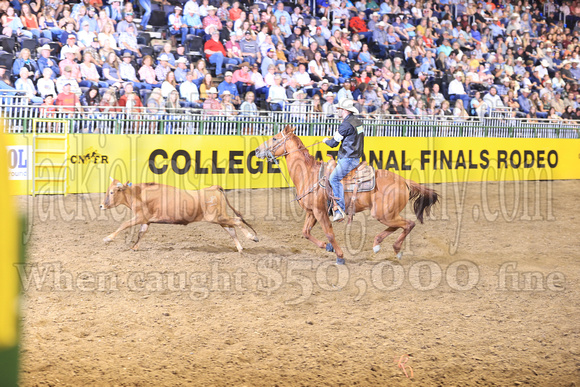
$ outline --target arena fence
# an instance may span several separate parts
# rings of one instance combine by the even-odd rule
[[[299,136],[330,136],[339,126],[341,121],[339,117],[310,112],[303,109],[279,112],[260,112],[255,114],[235,115],[217,111],[176,109],[172,110],[151,108],[89,107],[91,108],[29,106],[17,103],[3,104],[1,108],[5,133],[31,133],[34,126],[36,133],[77,133],[199,135],[273,135],[288,124],[294,126]],[[362,117],[365,129],[365,135],[381,137],[485,137],[508,138],[560,138],[579,139],[580,125],[574,121],[566,120],[536,120],[532,123],[527,119],[494,117],[474,118],[467,120],[458,120],[451,117],[427,116],[408,118],[394,117],[390,115],[371,115]]]

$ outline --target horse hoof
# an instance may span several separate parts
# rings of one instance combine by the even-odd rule
[[[255,242],[259,242],[259,238],[256,236],[254,236],[252,240]]]
[[[381,245],[377,245],[373,247],[373,251],[375,254],[379,252],[381,247],[379,246]]]
[[[326,246],[326,251],[329,252],[334,252],[334,249],[331,243],[327,243]]]
[[[104,243],[108,243],[112,242],[112,239],[108,237],[104,238],[103,241]]]
[[[402,259],[403,253],[404,252],[399,252],[396,256],[397,259],[400,260]]]
[[[345,259],[341,258],[338,258],[337,256],[336,263],[338,265],[345,265],[346,261],[345,263]]]

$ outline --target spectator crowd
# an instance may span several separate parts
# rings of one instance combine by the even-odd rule
[[[201,109],[208,116],[250,116],[264,110],[285,112],[299,120],[311,112],[336,118],[336,102],[343,98],[352,98],[361,115],[416,119],[438,118],[461,121],[498,114],[529,119],[576,120],[580,118],[578,86],[580,79],[580,5],[577,1],[481,0],[406,0],[294,0],[290,2],[253,1],[191,0],[182,3],[162,1],[83,0],[79,3],[57,0],[0,0],[1,23],[0,90],[19,90],[33,105],[41,105],[47,114],[56,110],[93,113],[142,108],[152,114],[180,114]],[[157,31],[164,40],[150,39]]]

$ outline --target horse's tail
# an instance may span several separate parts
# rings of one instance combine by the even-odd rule
[[[439,202],[439,194],[435,191],[422,185],[410,180],[407,180],[407,184],[410,190],[409,199],[413,204],[413,208],[416,216],[419,221],[423,224],[423,215],[425,212],[428,216],[432,206]]]
[[[256,236],[258,234],[257,233],[253,227],[243,218],[242,214],[233,207],[225,194],[225,190],[221,186],[217,185],[213,187],[219,190],[222,194],[225,200],[227,205],[231,208],[235,215],[240,218],[243,223],[253,231]]]

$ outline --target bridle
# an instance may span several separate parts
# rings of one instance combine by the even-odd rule
[[[265,150],[265,156],[268,162],[275,163],[280,170],[280,167],[278,159],[294,152],[309,148],[324,142],[320,141],[308,146],[304,146],[304,148],[298,148],[288,152],[286,148],[286,143],[290,137],[290,135],[286,135],[283,130],[281,133],[283,137],[280,142],[278,142]],[[295,199],[294,200],[298,201],[312,192],[317,187],[321,180],[325,178],[324,176],[323,178],[318,180],[306,193],[300,196],[295,195]],[[274,156],[274,152],[279,149],[283,144],[284,148],[284,152],[278,156]],[[291,187],[289,182],[285,175],[281,173],[289,188]]]
[[[287,135],[282,131],[281,133],[283,137],[281,141],[274,144],[270,147],[266,149],[265,154],[266,152],[266,158],[269,162],[273,162],[277,164],[278,164],[278,158],[284,157],[285,156],[289,154],[286,149],[286,142],[291,137]],[[284,147],[284,151],[281,155],[277,156],[274,155],[275,151],[276,151],[283,145]]]

